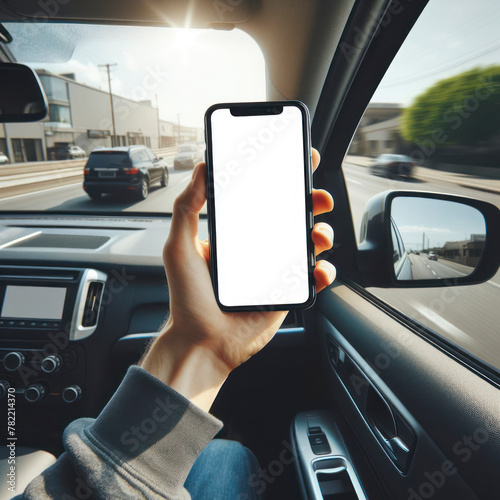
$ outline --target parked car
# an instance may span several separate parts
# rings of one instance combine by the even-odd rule
[[[174,160],[174,169],[192,169],[198,162],[202,161],[203,157],[203,153],[204,149],[200,148],[197,144],[191,143],[187,143],[179,146],[177,154]]]
[[[404,155],[392,154],[383,154],[378,156],[371,166],[371,173],[374,175],[379,175],[393,179],[402,177],[409,178],[413,175],[415,163],[413,161],[410,157]]]
[[[86,154],[84,150],[80,147],[75,145],[70,145],[57,149],[55,153],[55,160],[64,160],[80,158],[86,158]]]
[[[84,181],[83,188],[91,199],[98,200],[103,194],[133,192],[142,201],[147,198],[150,186],[155,183],[159,183],[163,187],[168,186],[168,170],[166,162],[162,157],[158,158],[150,149],[144,146],[130,146],[126,147],[118,147],[95,150],[91,153],[84,169]]]
[[[428,255],[428,260],[432,260],[437,261],[438,259],[438,254],[435,252],[430,252]]]
[[[4,165],[9,163],[9,159],[1,150],[0,152],[0,165]]]

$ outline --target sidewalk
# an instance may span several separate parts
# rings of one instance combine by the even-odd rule
[[[500,180],[479,178],[473,175],[469,175],[431,169],[417,165],[415,174],[415,178],[424,181],[428,181],[441,182],[447,184],[452,183],[463,187],[496,194],[500,194]],[[344,160],[357,165],[367,167],[371,165],[374,159],[360,156],[354,156],[348,155]]]

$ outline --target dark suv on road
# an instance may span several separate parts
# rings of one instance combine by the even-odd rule
[[[168,186],[168,171],[166,162],[163,158],[159,158],[148,148],[144,146],[129,146],[100,149],[92,152],[84,168],[84,181],[83,188],[91,199],[98,200],[104,194],[132,192],[138,199],[143,200],[148,196],[150,186],[157,182],[163,187]]]

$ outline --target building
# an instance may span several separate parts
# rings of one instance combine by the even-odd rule
[[[6,124],[0,128],[0,150],[9,156],[11,163],[50,160],[54,158],[55,151],[63,146],[76,144],[89,153],[97,146],[121,146],[142,144],[154,149],[171,147],[184,142],[197,142],[203,134],[201,129],[183,126],[159,119],[157,109],[153,107],[150,101],[135,101],[113,94],[113,117],[111,110],[110,93],[75,81],[74,74],[56,75],[44,70],[37,70],[49,104],[49,115],[44,121],[32,123]]]
[[[448,260],[474,268],[476,267],[482,254],[484,247],[486,238],[484,234],[472,234],[469,240],[449,242],[446,242],[441,251],[442,257]]]
[[[400,104],[394,103],[370,103],[365,111],[357,130],[350,145],[349,154],[355,155],[376,157],[381,154],[390,153],[400,153],[404,147],[404,141],[400,134],[400,120],[403,109]]]

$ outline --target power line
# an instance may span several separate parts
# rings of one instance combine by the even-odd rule
[[[500,43],[472,57],[464,59],[452,64],[442,67],[438,71],[433,70],[433,71],[422,74],[418,77],[410,77],[403,81],[396,83],[381,86],[380,89],[383,89],[395,87],[403,85],[424,79],[439,74],[477,59],[483,56],[500,49]]]

